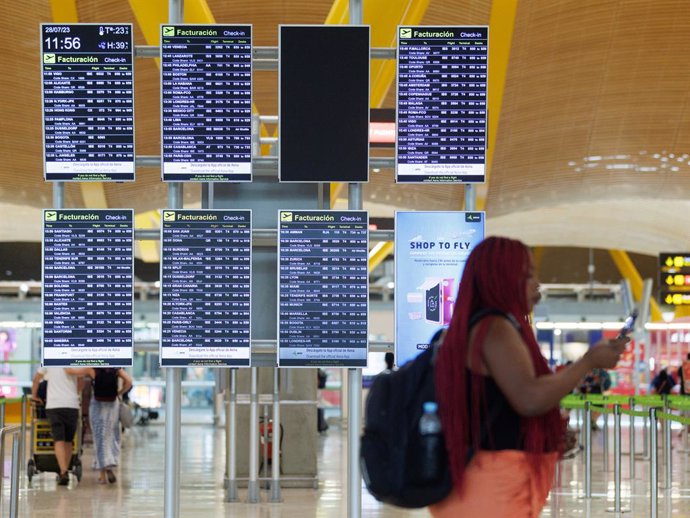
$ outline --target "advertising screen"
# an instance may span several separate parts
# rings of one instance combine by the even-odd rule
[[[369,136],[369,90],[370,28],[366,26],[280,26],[279,38],[279,179],[283,182],[368,182]]]
[[[484,212],[395,212],[395,364],[401,366],[427,348],[434,333],[450,324],[459,283],[466,260],[472,250],[484,237]]]
[[[132,27],[128,24],[41,24],[42,107],[43,113],[44,176],[47,181],[134,181],[135,173]]]
[[[160,360],[161,366],[207,366],[211,367],[234,366],[248,366],[250,362],[251,340],[250,334],[251,282],[251,210],[163,210],[161,236],[161,337]]]
[[[488,27],[398,27],[396,182],[409,183],[433,182],[438,183],[485,182],[487,119]]]
[[[100,367],[132,365],[133,327],[133,211],[125,209],[115,210],[63,210],[45,209],[43,213],[43,297],[42,304],[43,322],[42,365],[47,366],[89,366]]]
[[[280,366],[299,367],[365,367],[367,363],[368,341],[368,214],[364,211],[284,211],[279,211],[279,248],[278,259],[279,279],[278,362]]]
[[[161,25],[162,177],[164,181],[252,181],[251,150],[252,70],[251,25]]]

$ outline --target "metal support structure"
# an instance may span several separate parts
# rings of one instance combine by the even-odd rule
[[[12,470],[10,492],[10,510],[9,517],[14,518],[18,516],[17,506],[18,502],[19,482],[19,445],[16,437],[21,431],[21,425],[0,426],[0,511],[2,511],[4,501],[3,500],[5,445],[5,439],[7,435],[13,435],[12,458],[11,464]],[[6,515],[0,512],[1,517]]]
[[[664,435],[663,440],[664,446],[663,446],[665,470],[664,484],[663,488],[667,491],[671,491],[672,486],[672,423],[669,419],[663,419],[663,427]]]
[[[585,402],[585,417],[584,422],[585,438],[584,442],[585,448],[585,499],[592,499],[592,446],[591,442],[592,437],[591,410],[591,403],[588,401]]]
[[[269,502],[274,503],[278,503],[282,501],[280,481],[281,449],[281,429],[280,406],[280,370],[276,366],[274,370],[273,397],[273,418],[273,441],[272,464],[272,471]]]
[[[359,518],[361,514],[361,477],[359,459],[359,450],[360,432],[362,420],[361,411],[361,401],[362,373],[361,369],[351,368],[348,372],[349,389],[348,393],[350,414],[348,424],[348,481],[347,485],[348,499],[348,518]]]
[[[26,463],[25,461],[26,457],[26,434],[27,428],[26,424],[27,420],[27,407],[28,399],[26,394],[23,394],[22,398],[21,407],[21,420],[20,427],[21,425],[20,438],[20,472],[24,474]]]
[[[650,473],[649,477],[650,481],[650,518],[657,518],[658,508],[658,461],[657,457],[658,453],[657,446],[657,426],[656,409],[652,407],[649,412],[650,436]]]
[[[629,417],[629,477],[631,485],[635,478],[635,416],[631,413]],[[629,398],[629,407],[632,413],[635,408],[634,398]]]
[[[650,440],[650,436],[649,431],[650,423],[648,419],[645,419],[643,425],[643,459],[649,460],[650,456],[650,446],[649,444]]]
[[[258,481],[258,450],[259,446],[258,413],[258,367],[251,367],[250,398],[250,403],[249,456],[249,474],[247,498],[247,503],[258,503],[260,499]]]
[[[471,184],[464,184],[465,202],[465,211],[476,211],[476,189],[475,185]]]
[[[20,456],[20,442],[22,442],[21,436],[18,440],[17,434],[13,434],[12,449],[11,479],[10,486],[11,490],[10,495],[9,518],[18,518],[18,507],[20,479],[20,467],[23,463],[23,459]]]
[[[226,421],[225,425],[226,437],[226,469],[227,479],[225,499],[226,502],[234,502],[238,501],[236,467],[237,460],[236,449],[236,438],[237,420],[236,416],[237,398],[237,368],[228,369],[228,381],[226,389]]]
[[[180,468],[181,428],[181,370],[176,368],[166,368],[166,392],[165,397],[166,403],[165,426],[165,457],[164,518],[179,518],[179,510]]]
[[[53,197],[53,209],[60,209],[64,208],[64,203],[65,183],[60,181],[61,182],[53,182],[53,189],[52,193]]]
[[[1,428],[5,426],[5,414],[6,410],[4,401],[0,403],[0,428]]]
[[[260,475],[263,480],[268,480],[268,459],[269,455],[268,448],[270,438],[269,435],[269,429],[268,406],[264,404],[262,407],[263,413],[262,417],[263,421],[263,429],[261,434],[263,439],[262,450],[263,461],[262,464],[263,471],[261,475]]]
[[[608,413],[604,412],[603,415],[604,420],[603,431],[603,470],[606,474],[609,470],[609,434],[608,417]],[[604,402],[604,408],[606,408],[606,404]]]
[[[606,510],[610,512],[620,513],[629,511],[629,509],[621,509],[621,424],[621,409],[619,404],[615,404],[614,407],[614,507]]]

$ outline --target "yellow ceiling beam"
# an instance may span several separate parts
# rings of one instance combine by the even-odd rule
[[[386,241],[388,242],[379,242],[373,247],[369,253],[368,271],[371,272],[381,263],[383,262],[394,249],[394,242]]]
[[[610,255],[622,276],[629,280],[633,296],[635,300],[640,301],[643,293],[643,281],[640,275],[626,251],[620,250],[609,250]],[[651,296],[650,301],[650,316],[652,321],[659,322],[663,321],[660,309],[655,299]]]
[[[429,5],[430,0],[405,0],[401,1],[379,0],[370,0],[363,3],[363,24],[371,26],[371,48],[395,48],[397,39],[396,31],[399,25],[419,25]],[[370,107],[379,108],[385,100],[396,74],[396,60],[372,60],[370,67]],[[335,0],[325,20],[325,24],[341,25],[349,23],[349,0]],[[331,186],[331,207],[335,204],[338,193],[342,192],[342,188],[335,188]]]
[[[50,3],[53,23],[74,23],[78,22],[77,0],[51,0]]]
[[[490,14],[489,29],[488,92],[488,123],[486,145],[486,183],[477,185],[477,195],[476,206],[478,210],[484,210],[488,193],[488,188],[498,129],[513,36],[518,0],[493,0]]]

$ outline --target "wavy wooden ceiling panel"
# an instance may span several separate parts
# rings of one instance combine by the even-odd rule
[[[608,233],[621,231],[619,217],[609,231],[598,215],[604,215],[607,200],[616,200],[616,210],[625,210],[627,221],[644,218],[649,245],[643,253],[672,242],[673,235],[690,249],[690,238],[684,224],[690,212],[690,77],[690,69],[685,64],[690,53],[690,2],[683,0],[610,0],[556,0],[549,2],[519,2],[487,204],[488,217],[495,221],[491,231],[523,237],[533,244],[570,244],[574,235],[581,246],[606,246]],[[3,55],[1,135],[0,202],[40,208],[51,205],[51,186],[42,180],[38,23],[51,21],[49,0],[35,1],[0,4],[0,45],[12,51]],[[236,2],[207,0],[218,23],[253,23],[255,45],[276,46],[279,23],[322,24],[331,6],[331,0]],[[364,190],[365,200],[379,211],[392,213],[393,208],[428,210],[461,208],[464,194],[462,186],[394,186],[391,171],[373,173]],[[137,155],[158,155],[160,146],[158,69],[152,59],[138,59],[135,70]],[[156,169],[139,169],[136,184],[106,184],[108,205],[131,207],[140,212],[166,205],[166,189]],[[487,25],[491,0],[431,0],[423,24]],[[128,2],[117,0],[77,0],[81,22],[135,22]],[[262,114],[277,114],[277,73],[256,71],[254,99]],[[668,205],[681,212],[669,228],[669,211],[651,211],[650,196],[676,201]],[[77,207],[84,205],[77,185],[66,186],[66,206]],[[543,220],[527,233],[525,218],[514,213],[529,213]],[[197,185],[185,187],[185,198],[190,202],[200,199]],[[597,218],[576,218],[578,210],[591,211],[595,203]],[[393,87],[383,106],[393,107],[396,91]],[[135,23],[135,43],[145,43]],[[631,238],[629,249],[643,251]],[[645,241],[645,236],[635,236],[635,242]]]

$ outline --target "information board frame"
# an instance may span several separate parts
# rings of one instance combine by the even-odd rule
[[[252,46],[253,26],[249,24],[226,25],[222,24],[176,24],[162,23],[160,27],[160,57],[161,61],[160,72],[161,176],[163,182],[231,182],[236,183],[251,182],[253,174],[252,157],[252,124],[253,78]],[[249,76],[248,101],[247,108],[223,106],[221,116],[207,116],[209,111],[222,109],[215,106],[219,101],[214,99],[214,108],[199,107],[209,103],[209,90],[214,91],[211,85],[224,88],[215,91],[222,92],[226,97],[231,89],[216,83],[245,83],[244,79],[226,77],[224,74],[236,74],[238,71],[219,71],[220,67],[229,67],[228,62],[218,62],[218,68],[211,71],[203,71],[204,76],[214,74],[221,77],[211,80],[197,81],[204,84],[203,99],[194,98],[190,103],[175,106],[174,84],[169,92],[166,91],[166,38],[196,37],[196,35],[177,34],[179,30],[206,33],[210,31],[223,32],[221,36],[205,34],[198,35],[204,37],[201,43],[207,47],[225,45],[211,40],[227,38],[239,39],[245,36],[233,33],[241,30],[248,31],[249,48],[248,57]],[[193,148],[189,154],[196,154],[200,148],[235,146],[240,144],[224,144],[209,143],[216,139],[228,138],[225,134],[201,135],[197,134],[197,119],[209,120],[221,119],[219,128],[227,129],[227,119],[244,119],[247,115],[235,115],[232,110],[248,110],[248,120],[245,124],[234,121],[241,128],[246,129],[246,151],[236,154],[246,154],[249,159],[236,162],[225,161],[217,162],[201,161],[178,162],[173,159],[167,160],[170,150],[166,150],[167,140],[174,141],[174,137],[184,136],[174,132],[166,126],[166,118],[175,119],[189,118],[193,127],[190,139],[184,142],[185,146]],[[201,64],[207,68],[217,57],[208,58],[210,52],[192,53],[173,48],[177,45],[171,42],[171,54],[193,55],[203,55],[208,59]],[[212,164],[216,169],[224,167],[225,171],[204,172],[198,169],[208,169],[207,164]],[[193,96],[194,80],[189,78],[188,85],[181,85],[189,88],[189,97]],[[166,113],[166,95],[171,95],[170,112]],[[229,48],[218,52],[221,56],[235,52]],[[238,100],[222,99],[223,103],[235,102]],[[186,116],[190,108],[193,112],[192,116]],[[197,116],[196,111],[204,111],[202,115]],[[166,34],[172,28],[174,34]],[[174,121],[170,121],[170,128],[174,126]],[[240,138],[238,133],[231,138]],[[241,169],[237,173],[230,169]],[[205,125],[200,128],[209,131]],[[217,149],[218,155],[224,149]],[[203,152],[204,156],[214,154]],[[248,89],[237,88],[241,92]],[[238,66],[239,61],[231,63]],[[188,39],[188,45],[193,45]],[[200,72],[188,72],[192,74]]]
[[[396,100],[395,183],[430,183],[443,184],[466,183],[482,183],[486,181],[486,167],[488,143],[488,60],[489,26],[446,26],[442,27],[405,25],[397,27],[396,40]],[[438,85],[449,86],[441,81],[451,75],[447,83],[464,84],[466,89],[454,91],[448,88],[448,92],[455,100],[430,99],[425,97],[433,93],[433,81],[423,69],[430,66],[435,69],[444,70],[453,64],[442,64],[446,56],[441,55],[429,65],[428,55],[413,67],[422,70],[423,81],[419,85],[418,92],[413,92],[416,101],[405,99],[406,109],[401,110],[401,86],[408,83],[401,80],[401,69],[403,65],[406,44],[401,44],[402,39],[406,42],[435,40],[437,38],[449,44],[441,44],[443,52],[464,47],[478,47],[485,52],[485,64],[457,64],[463,67],[483,66],[485,70],[465,68],[454,74],[459,77],[453,78],[450,70],[440,77]],[[474,155],[481,150],[482,164],[466,159],[453,162],[431,164],[421,158],[416,161],[401,163],[401,134],[417,133],[420,137],[405,136],[405,151],[409,152],[421,147],[428,148],[442,158],[442,152],[459,156]],[[448,111],[455,119],[436,117],[436,129],[430,124],[417,122],[420,117],[407,117],[415,122],[409,129],[415,130],[409,133],[407,125],[401,121],[401,112],[425,116],[436,107],[441,116]],[[475,96],[473,89],[483,82],[483,101],[462,99],[460,95]],[[475,135],[478,125],[462,125],[454,124],[457,120],[480,121],[484,118],[480,135]],[[476,39],[486,40],[484,44],[474,44],[468,40]],[[452,127],[453,135],[440,136]],[[424,46],[429,53],[433,52],[431,44]],[[424,135],[431,129],[437,130],[434,135]],[[428,139],[434,139],[438,143],[429,145]],[[465,131],[469,135],[461,135],[459,131]],[[468,59],[473,59],[473,54],[468,54]],[[411,77],[410,84],[415,84]]]
[[[354,368],[362,368],[367,367],[369,347],[368,333],[369,329],[369,297],[368,266],[369,220],[368,211],[362,210],[345,210],[341,211],[321,210],[278,210],[277,281],[278,285],[277,296],[277,363],[279,367],[300,368],[329,367]],[[311,220],[298,222],[304,225],[304,230],[313,230],[308,226],[320,223],[339,225],[362,225],[365,232],[365,243],[363,259],[362,264],[365,290],[364,303],[364,312],[366,320],[364,334],[364,346],[363,351],[353,351],[358,358],[332,358],[314,357],[302,359],[296,359],[301,355],[300,350],[308,352],[309,346],[294,348],[284,346],[281,337],[281,330],[283,326],[281,297],[283,284],[281,265],[283,255],[281,233],[288,229],[282,226],[289,223],[297,223],[292,219],[300,216]],[[328,316],[328,311],[322,311],[326,304],[321,300],[322,308],[310,310],[304,309],[304,313],[310,311]],[[346,312],[345,306],[335,306],[335,313]],[[293,350],[293,357],[289,358],[282,353],[288,350]],[[333,248],[338,248],[342,246],[339,241],[335,239]],[[355,306],[350,306],[353,313],[363,311]],[[349,221],[342,218],[364,218],[357,221]],[[313,250],[307,243],[301,248]],[[347,277],[348,270],[343,270],[344,274],[339,277]],[[338,302],[338,304],[356,304],[348,302]],[[309,236],[299,240],[303,241],[310,240]],[[321,268],[328,270],[328,266],[324,264]],[[361,345],[352,349],[362,349]],[[328,350],[324,348],[325,352],[334,352]],[[292,278],[285,281],[293,282]],[[322,286],[326,285],[322,280]],[[338,283],[334,278],[333,282]]]
[[[161,209],[161,218],[160,241],[161,245],[159,313],[160,319],[159,356],[160,367],[171,368],[201,367],[224,368],[251,367],[252,335],[251,329],[252,321],[252,313],[251,309],[252,295],[252,209]],[[205,230],[210,230],[213,219],[204,219],[205,216],[215,216],[224,218],[215,225],[235,223],[248,225],[248,243],[246,247],[248,254],[248,272],[238,274],[247,276],[248,294],[246,316],[246,330],[248,337],[248,344],[246,348],[246,356],[233,358],[223,357],[191,357],[191,352],[202,348],[194,346],[186,347],[187,355],[178,355],[185,352],[180,350],[176,351],[177,355],[171,355],[172,350],[165,350],[169,346],[164,346],[164,306],[168,286],[164,281],[164,269],[166,265],[166,258],[165,251],[166,241],[165,230],[173,221],[169,219],[171,213],[175,214],[174,222],[178,224],[177,218],[180,213],[186,216],[199,216],[186,222],[190,223],[209,222]],[[191,309],[187,312],[215,311],[211,309],[193,308],[201,301],[180,300],[180,302],[188,302]],[[202,286],[205,291],[213,283],[207,280]],[[215,348],[222,349],[230,349],[230,344],[224,344]],[[231,243],[222,248],[241,248],[235,244]],[[196,266],[206,269],[210,267],[203,261],[198,261],[205,264]],[[204,346],[210,354],[213,346]],[[222,265],[215,265],[229,268],[224,260]],[[234,310],[228,310],[222,305],[221,312]],[[236,320],[245,320],[245,317],[238,316]],[[231,275],[227,273],[213,274],[207,275]],[[170,246],[182,248],[183,244]],[[227,320],[226,318],[214,319],[207,320]],[[217,239],[230,239],[224,236]],[[172,315],[173,319],[182,317]],[[227,218],[245,218],[242,220]],[[235,284],[223,282],[219,284]],[[238,350],[245,348],[237,346]],[[205,238],[207,242],[212,238]],[[199,337],[192,337],[196,341]],[[235,283],[244,284],[244,281]],[[212,244],[207,248],[213,248]],[[184,349],[176,347],[172,349]],[[204,302],[205,306],[210,303]],[[192,277],[197,275],[196,271]],[[171,279],[171,284],[175,281]]]
[[[43,237],[42,242],[42,259],[43,285],[41,305],[42,311],[41,365],[48,367],[131,367],[133,362],[134,318],[134,210],[128,209],[43,209],[42,214]],[[87,309],[73,309],[86,314],[74,320],[86,321],[88,326],[89,319],[105,325],[105,322],[115,320],[118,325],[120,320],[127,320],[127,318],[112,318],[114,304],[126,301],[113,301],[103,292],[92,292],[93,298],[103,298],[103,301],[93,301],[90,307],[86,301],[74,301],[76,289],[72,292],[65,292],[68,276],[75,277],[80,275],[89,275],[88,282],[81,282],[87,288],[95,286],[105,289],[105,285],[113,285],[118,288],[120,284],[129,284],[129,336],[117,337],[130,345],[118,349],[128,349],[128,356],[119,356],[102,360],[83,357],[68,358],[58,353],[57,349],[69,349],[65,352],[70,356],[73,349],[87,351],[96,347],[107,347],[105,346],[80,347],[74,346],[60,346],[46,345],[54,341],[46,336],[46,332],[53,330],[46,325],[47,319],[46,299],[58,293],[71,300],[63,300],[53,306],[52,317],[56,319],[57,307],[67,308],[61,312],[70,313],[69,305],[73,304],[77,307],[83,307]],[[128,248],[129,262],[129,279],[124,281],[117,279],[114,275],[128,275],[124,273],[113,273],[112,269],[106,269],[109,265],[99,265],[97,269],[104,272],[96,283],[92,281],[93,274],[79,273],[65,274],[65,279],[61,282],[53,277],[57,274],[47,274],[46,261],[46,225],[57,223],[63,219],[71,227],[73,223],[83,223],[96,222],[104,225],[129,223],[125,244],[111,244],[110,248]],[[87,247],[87,243],[96,239],[117,239],[111,235],[98,237],[91,238],[84,237],[84,246],[74,247],[78,252],[71,253],[66,244],[62,244],[60,252],[69,253],[69,266],[74,269],[81,267],[78,263],[79,253]],[[100,337],[93,337],[94,340],[114,340],[99,331]],[[73,332],[79,329],[65,327],[65,331]],[[94,250],[104,252],[98,249],[106,246],[93,246]],[[92,298],[86,291],[83,299]],[[69,232],[58,232],[62,237]],[[95,267],[84,266],[85,271]],[[114,347],[112,352],[116,353],[118,348]],[[47,358],[47,347],[51,352]],[[62,319],[71,315],[61,315]],[[130,219],[123,221],[122,217]],[[98,311],[97,306],[103,308]],[[59,290],[53,293],[53,289]],[[72,284],[77,284],[76,280]]]
[[[134,84],[135,80],[134,57],[133,24],[129,23],[40,23],[41,40],[40,44],[41,72],[42,139],[43,173],[45,181],[83,182],[98,181],[134,182],[136,174],[136,154]],[[62,90],[71,91],[75,90],[69,81],[58,81],[46,78],[46,66],[61,66],[59,54],[65,53],[68,58],[72,54],[82,54],[87,52],[74,52],[82,49],[82,30],[91,32],[91,28],[97,28],[95,36],[102,38],[128,36],[128,42],[120,41],[99,41],[96,46],[101,50],[89,50],[88,54],[101,53],[114,53],[125,54],[123,46],[128,45],[127,57],[103,57],[105,66],[105,59],[109,59],[108,68],[129,65],[129,78],[123,88],[111,89],[116,92],[129,90],[129,96],[121,98],[130,103],[131,107],[123,116],[98,117],[106,110],[110,113],[118,113],[111,111],[125,108],[109,106],[103,106],[97,114],[89,115],[97,107],[86,105],[82,108],[73,103],[64,102],[63,110],[72,110],[76,114],[79,109],[86,110],[83,115],[65,116],[47,114],[61,103],[55,102],[52,108],[47,107],[46,86],[65,86],[69,88],[54,88],[56,96]],[[105,130],[120,125],[111,123],[123,123],[122,127],[131,125],[131,131],[110,138],[127,138],[126,144],[131,145],[131,153],[126,153],[130,158],[121,162],[111,161],[110,169],[122,169],[115,171],[98,170],[95,165],[101,163],[105,164],[109,162],[84,160],[83,164],[97,170],[90,172],[70,172],[66,168],[75,168],[83,162],[48,161],[48,122],[64,123],[53,137],[59,136],[64,138],[59,139],[69,147],[83,147],[82,154],[97,154],[88,152],[96,146],[112,146],[118,144],[106,140]],[[73,144],[72,139],[78,135],[76,128],[82,125],[81,121],[55,121],[46,119],[75,119],[79,117],[96,119],[92,125],[87,124],[84,143]],[[71,59],[85,59],[84,64],[94,66],[94,58],[98,63],[99,57],[93,56],[80,58],[74,55],[64,65],[70,70],[80,64]],[[101,86],[96,78],[89,80],[86,76],[99,73],[93,70],[85,72],[84,79],[73,80],[86,82],[84,90],[94,82],[96,87]],[[98,93],[106,88],[90,88],[85,95],[95,95],[93,99],[98,99]],[[96,137],[93,143],[89,144],[88,139]],[[55,137],[53,148],[58,150]],[[130,123],[119,119],[131,119]],[[49,169],[61,169],[58,171],[49,171]],[[118,61],[128,58],[128,62]],[[127,33],[119,32],[126,29]],[[80,153],[75,149],[74,154]],[[100,118],[113,120],[99,120]],[[72,164],[68,166],[59,164]],[[104,101],[114,100],[109,98]]]
[[[399,366],[412,359],[426,348],[435,332],[449,325],[464,265],[471,250],[485,238],[485,213],[481,211],[395,211],[395,291],[395,364]]]

